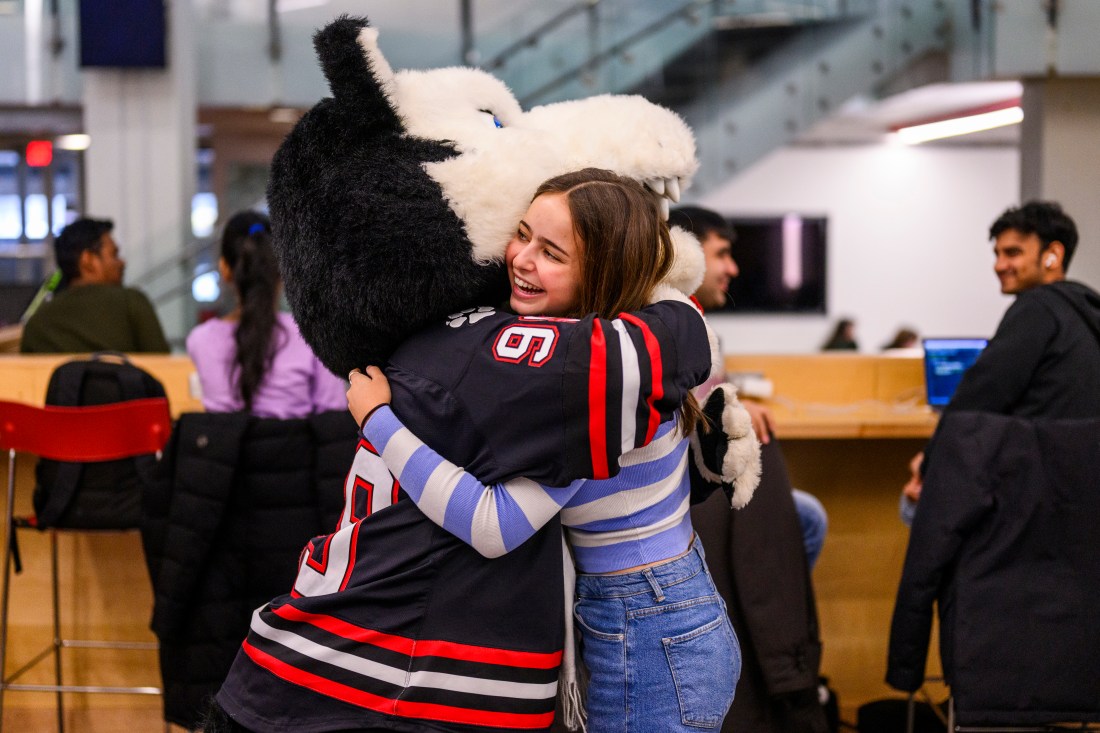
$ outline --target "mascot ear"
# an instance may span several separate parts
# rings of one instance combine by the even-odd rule
[[[463,224],[448,206],[439,185],[426,174],[423,164],[455,156],[455,149],[446,142],[409,137],[391,98],[394,74],[378,49],[376,33],[364,19],[344,16],[317,33],[313,41],[334,97],[322,100],[301,118],[273,158],[268,193],[274,244],[289,301],[301,333],[325,366],[338,376],[369,364],[384,364],[398,344],[433,321],[472,303],[495,303],[507,286],[499,268],[475,263]]]
[[[368,118],[373,120],[375,115],[387,118],[395,131],[401,128],[400,120],[393,110],[390,100],[394,73],[377,46],[378,31],[369,26],[367,19],[344,15],[315,34],[314,46],[333,97],[341,108],[352,110],[370,110],[374,113]]]

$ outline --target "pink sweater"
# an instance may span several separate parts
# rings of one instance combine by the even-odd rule
[[[277,319],[279,327],[274,336],[276,350],[270,369],[253,397],[252,414],[262,417],[287,418],[303,417],[318,412],[347,409],[346,382],[325,369],[302,338],[292,317],[286,313],[279,313]],[[207,412],[234,412],[244,410],[244,405],[234,381],[235,331],[237,323],[212,318],[193,329],[187,339],[187,351],[196,367],[202,388],[202,402]]]

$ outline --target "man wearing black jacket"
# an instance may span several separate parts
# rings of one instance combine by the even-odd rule
[[[1003,293],[1017,295],[986,349],[964,376],[945,411],[976,411],[1028,418],[1086,418],[1100,416],[1100,294],[1082,283],[1065,280],[1079,238],[1075,224],[1056,202],[1032,202],[1005,211],[990,227],[990,237],[994,240],[995,270]],[[919,500],[922,484],[922,462],[919,455],[911,464],[912,475],[903,492],[911,502]],[[925,451],[923,462],[926,466],[938,438],[938,430]]]
[[[1093,601],[1100,579],[1100,549],[1094,539],[1099,500],[1094,476],[1100,456],[1100,293],[1064,277],[1078,240],[1075,225],[1056,203],[1032,202],[1004,212],[990,229],[1002,292],[1017,295],[985,351],[964,376],[924,454],[926,488],[917,474],[917,459],[907,493],[924,496],[915,517],[893,617],[886,681],[898,690],[916,691],[923,682],[934,601],[939,608],[941,658],[960,724],[1035,725],[1058,721],[1100,720],[1100,614]]]

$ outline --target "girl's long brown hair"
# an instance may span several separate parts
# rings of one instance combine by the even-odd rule
[[[654,287],[666,276],[673,264],[674,249],[667,225],[660,215],[657,196],[637,182],[603,169],[587,168],[548,179],[538,188],[534,198],[546,194],[564,195],[573,221],[574,235],[580,246],[580,282],[578,303],[572,316],[580,317],[592,313],[611,320],[624,312],[638,310],[648,304]],[[677,413],[684,436],[690,434],[703,416],[693,395],[689,392]]]

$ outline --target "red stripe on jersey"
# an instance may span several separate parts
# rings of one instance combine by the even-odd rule
[[[658,340],[646,323],[630,313],[622,313],[619,318],[636,326],[641,331],[650,362],[652,381],[651,393],[647,400],[649,408],[649,420],[644,444],[648,444],[652,441],[660,422],[660,414],[654,406],[656,402],[664,397],[663,390],[663,372],[660,346]]]
[[[242,649],[257,665],[284,680],[327,696],[357,706],[396,716],[491,727],[519,729],[541,729],[549,727],[553,721],[554,713],[516,713],[496,712],[431,703],[402,701],[392,699],[349,686],[304,670],[289,664],[251,645],[246,640],[242,645]]]
[[[396,700],[377,695],[336,682],[293,666],[253,646],[246,639],[242,644],[242,650],[259,666],[269,671],[278,677],[287,681],[339,700],[387,714],[395,714]]]
[[[461,723],[489,727],[520,729],[540,729],[549,727],[553,722],[554,712],[538,713],[515,713],[495,712],[462,708],[431,703],[413,702],[400,699],[397,703],[397,716],[435,720],[443,722]]]
[[[589,436],[593,473],[593,478],[598,479],[608,478],[606,402],[606,340],[599,320],[594,318],[592,335],[590,341],[591,353],[589,375]]]
[[[548,653],[516,651],[434,640],[420,641],[357,626],[331,616],[306,612],[287,604],[271,610],[280,617],[292,621],[310,624],[342,638],[373,645],[412,657],[436,656],[458,660],[523,668],[540,669],[551,669],[560,666],[562,651]]]

